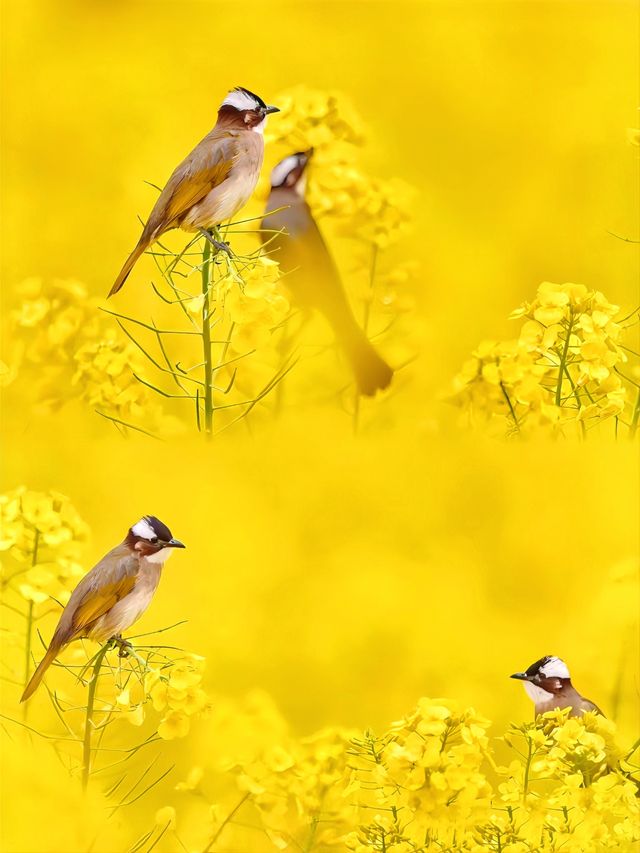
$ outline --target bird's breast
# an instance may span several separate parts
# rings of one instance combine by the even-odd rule
[[[186,230],[196,230],[200,228],[212,228],[233,218],[248,201],[253,193],[257,184],[263,159],[264,145],[262,135],[246,132],[237,143],[237,151],[227,177],[218,185],[212,188],[208,194],[188,212],[181,223],[181,227]]]
[[[143,614],[150,604],[159,582],[162,568],[162,564],[154,564],[142,559],[135,586],[130,593],[116,602],[112,608],[93,624],[89,637],[99,642],[103,642],[112,637],[125,631],[135,623]]]

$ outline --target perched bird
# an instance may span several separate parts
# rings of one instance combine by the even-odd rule
[[[120,290],[138,259],[146,249],[168,231],[175,228],[191,231],[208,231],[233,217],[247,202],[255,189],[263,159],[264,147],[263,135],[267,115],[280,111],[277,107],[267,105],[256,95],[240,86],[229,92],[219,108],[216,124],[174,171],[158,198],[146,223],[138,243],[126,261],[109,294],[111,296]],[[219,248],[226,247],[211,240]]]
[[[63,649],[75,639],[88,638],[100,643],[113,639],[126,646],[120,635],[140,618],[149,605],[159,583],[162,567],[174,548],[185,548],[184,544],[173,537],[169,529],[155,516],[145,516],[130,528],[123,542],[106,554],[77,585],[63,611],[46,654],[36,669],[21,697],[21,702],[27,700],[36,690],[49,666]]]
[[[356,321],[335,263],[305,200],[306,171],[313,149],[288,156],[275,166],[271,174],[271,188],[260,235],[286,275],[284,280],[290,291],[293,301],[303,310],[317,309],[322,313],[333,329],[337,341],[349,362],[357,383],[359,393],[370,396],[389,385],[394,371],[380,356]]]
[[[594,703],[584,697],[573,687],[567,665],[560,658],[553,656],[545,656],[534,663],[524,672],[514,673],[511,678],[522,680],[526,692],[535,704],[535,712],[536,716],[555,709],[571,708],[570,716],[577,717],[588,711],[602,712]]]

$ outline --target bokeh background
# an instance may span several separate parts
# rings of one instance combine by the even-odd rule
[[[208,657],[207,686],[214,694],[238,698],[257,686],[271,695],[295,731],[306,733],[326,724],[380,727],[409,710],[420,695],[453,696],[501,724],[532,714],[525,692],[507,676],[547,653],[567,659],[577,686],[617,720],[623,742],[635,740],[638,725],[637,448],[601,435],[584,442],[543,437],[510,443],[459,429],[444,397],[460,364],[481,338],[513,335],[509,314],[545,280],[582,282],[631,312],[638,299],[638,247],[620,238],[638,239],[638,149],[628,145],[626,130],[638,124],[638,8],[634,2],[237,2],[9,2],[3,4],[4,63],[2,297],[5,312],[19,302],[13,287],[29,276],[79,278],[95,296],[105,295],[155,197],[144,180],[162,183],[181,156],[213,125],[217,104],[231,85],[244,85],[271,101],[277,92],[298,84],[346,93],[367,124],[366,164],[378,176],[402,178],[415,186],[414,229],[400,250],[419,263],[413,335],[417,358],[403,371],[400,390],[357,437],[340,408],[319,401],[260,422],[258,430],[230,432],[207,447],[195,434],[159,443],[140,437],[123,440],[109,424],[75,404],[45,418],[26,407],[9,406],[3,416],[3,488],[55,489],[69,496],[93,532],[85,557],[88,569],[143,512],[159,515],[189,547],[170,562],[141,631],[188,618],[173,640]],[[122,295],[121,308],[140,311],[146,298],[144,259]],[[13,717],[19,690],[4,685],[3,712]],[[46,719],[45,697],[34,699],[34,719]]]

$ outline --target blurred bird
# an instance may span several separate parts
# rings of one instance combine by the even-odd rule
[[[129,645],[120,635],[140,618],[149,605],[159,583],[162,567],[174,548],[185,548],[184,544],[173,537],[169,529],[155,516],[145,516],[130,528],[123,542],[106,554],[77,585],[63,611],[46,654],[36,669],[21,698],[22,703],[35,692],[49,666],[63,649],[75,639],[88,638],[100,643],[113,639],[120,645],[121,654]]]
[[[535,712],[536,716],[555,709],[571,708],[570,717],[580,716],[587,711],[594,711],[602,715],[602,711],[592,702],[579,694],[577,690],[572,685],[568,668],[564,661],[554,656],[546,656],[533,663],[526,671],[513,674],[509,677],[522,681],[526,692],[535,704]]]
[[[268,242],[268,250],[275,249],[273,257],[279,262],[282,270],[288,274],[285,279],[294,301],[303,309],[318,309],[331,325],[338,343],[350,363],[360,394],[371,396],[389,385],[393,376],[393,371],[377,352],[355,319],[334,261],[305,200],[306,169],[313,152],[311,149],[285,157],[273,170],[271,176],[271,190],[265,212],[261,235],[263,242]],[[282,232],[272,236],[273,231]]]
[[[264,153],[264,131],[267,115],[280,111],[277,107],[267,105],[256,95],[240,86],[229,92],[219,109],[216,125],[173,172],[156,202],[135,248],[126,261],[109,294],[111,296],[120,290],[138,259],[148,247],[169,230],[179,228],[188,231],[208,231],[234,216],[248,201],[257,183]],[[210,241],[218,248],[227,249],[209,237]]]

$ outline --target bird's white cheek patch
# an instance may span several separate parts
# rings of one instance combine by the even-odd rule
[[[147,556],[145,559],[149,562],[162,565],[166,560],[170,557],[173,550],[172,548],[164,548],[159,551],[153,554]]]
[[[267,117],[265,116],[261,122],[250,129],[253,131],[260,134],[263,134],[266,125]]]
[[[524,680],[523,685],[530,698],[536,703],[547,701],[553,698],[553,694],[548,692],[541,688],[529,682],[525,681]]]

